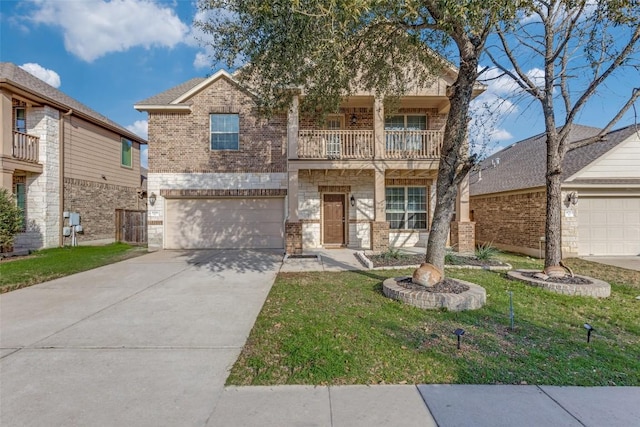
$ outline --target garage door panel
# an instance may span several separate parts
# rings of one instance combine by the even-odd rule
[[[165,247],[169,249],[242,248],[283,248],[284,244],[283,224],[284,220],[284,199],[267,198],[257,199],[176,199],[167,201],[165,236]]]
[[[579,255],[635,255],[640,254],[640,197],[612,197],[606,198],[590,197],[581,197],[578,206],[578,219]]]

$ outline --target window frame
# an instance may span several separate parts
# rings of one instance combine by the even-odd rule
[[[240,151],[240,113],[209,113],[209,147],[210,151]],[[236,121],[235,125],[237,129],[233,132],[223,131],[213,131],[213,120],[214,116],[228,116],[235,117]],[[235,142],[235,148],[222,148],[214,147],[214,135],[236,135]]]
[[[390,230],[397,231],[429,231],[429,192],[427,186],[415,185],[408,185],[404,186],[398,185],[392,185],[388,186],[385,186],[385,220],[390,224]],[[410,209],[409,196],[409,189],[418,188],[424,190],[424,209]],[[403,189],[402,193],[403,201],[403,209],[389,209],[388,189]],[[410,220],[410,214],[425,214],[425,228],[414,228],[409,226]],[[388,214],[399,214],[402,213],[402,218],[400,221],[401,227],[396,228],[391,226],[392,221],[399,221],[396,219],[390,219]]]
[[[13,193],[16,206],[20,209],[22,221],[21,226],[21,233],[26,231],[27,220],[26,216],[27,210],[27,191],[26,182],[21,180],[18,182],[14,181],[13,186]]]
[[[121,137],[121,154],[120,158],[121,162],[120,163],[121,167],[133,169],[133,142],[127,138]],[[125,157],[125,144],[129,145],[128,146],[128,158],[129,164],[124,163]]]
[[[24,106],[14,106],[13,109],[13,129],[14,131],[26,134],[27,133],[26,114],[26,107]],[[24,125],[22,128],[18,126],[18,120],[22,120]],[[19,116],[18,111],[22,111],[23,118],[19,118]]]

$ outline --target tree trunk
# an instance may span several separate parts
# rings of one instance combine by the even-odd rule
[[[477,75],[477,54],[474,47],[468,42],[458,42],[461,54],[460,66],[457,79],[449,91],[450,109],[445,128],[436,187],[436,204],[434,214],[427,244],[426,261],[444,272],[446,244],[454,211],[459,182],[461,181],[460,170],[468,161],[469,155],[468,151],[467,134],[469,104],[472,98],[472,93]],[[469,170],[465,169],[464,174]]]
[[[562,258],[562,246],[561,229],[562,211],[561,184],[562,162],[563,156],[559,149],[559,136],[554,132],[547,132],[547,163],[546,186],[546,211],[545,234],[545,267],[554,266],[558,266]]]

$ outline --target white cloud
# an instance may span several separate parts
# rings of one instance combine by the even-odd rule
[[[34,22],[62,27],[66,49],[83,60],[90,62],[111,52],[121,52],[140,45],[148,49],[154,46],[173,47],[177,44],[184,41],[189,31],[189,27],[183,23],[170,7],[162,6],[151,0],[114,0],[52,1],[38,0],[36,3],[38,8],[31,17]]]
[[[47,69],[36,63],[26,63],[20,66],[21,68],[29,73],[42,80],[48,84],[56,88],[59,88],[61,84],[61,79],[57,72]]]
[[[148,137],[148,121],[146,120],[138,120],[133,123],[133,124],[126,126],[126,129],[145,139],[149,138]]]
[[[195,57],[193,64],[193,66],[197,69],[201,69],[206,68],[211,66],[211,62],[208,54],[204,52],[198,52]]]

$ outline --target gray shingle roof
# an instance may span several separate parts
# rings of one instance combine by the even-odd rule
[[[546,139],[543,133],[516,143],[494,154],[483,161],[479,166],[480,171],[474,170],[470,175],[470,192],[472,196],[544,186],[546,169]],[[625,140],[636,130],[635,126],[629,126],[609,133],[603,141],[594,143],[569,151],[564,158],[562,181],[564,181]],[[568,139],[571,143],[578,142],[597,134],[601,129],[580,125],[574,125]]]
[[[163,92],[141,101],[134,104],[138,106],[163,105],[169,105],[173,101],[189,91],[202,82],[207,79],[202,77],[197,77],[180,84]]]
[[[0,82],[14,85],[42,98],[47,99],[55,103],[82,114],[97,124],[107,127],[117,131],[121,134],[141,143],[146,143],[146,141],[120,125],[76,100],[12,63],[4,62],[0,62]]]

